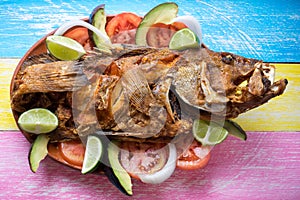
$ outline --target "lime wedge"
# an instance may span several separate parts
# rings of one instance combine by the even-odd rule
[[[188,28],[184,28],[176,32],[172,37],[169,44],[169,48],[175,50],[182,50],[190,48],[194,48],[199,47],[199,41],[196,35],[192,30]]]
[[[56,115],[50,111],[46,109],[42,108],[35,108],[27,111],[21,114],[18,120],[19,127],[23,130],[30,133],[40,134],[43,133],[48,133],[56,129],[58,125],[58,119]]]
[[[77,41],[67,37],[63,36],[55,35],[51,35],[53,36],[48,36],[46,39],[46,43],[48,51],[55,57],[61,60],[76,60],[86,53],[86,52],[81,44],[77,42]]]
[[[218,144],[225,140],[228,135],[228,131],[216,123],[212,122],[211,121],[209,125],[206,121],[200,120],[195,120],[193,124],[193,133],[194,137],[197,141],[201,142],[203,146],[209,145],[213,145]]]
[[[94,170],[95,170],[99,163],[102,155],[103,150],[102,143],[99,137],[91,135],[89,135],[87,139],[86,148],[84,157],[83,164],[81,172],[84,174],[91,172]]]

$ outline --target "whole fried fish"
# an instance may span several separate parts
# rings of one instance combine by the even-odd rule
[[[225,52],[215,52],[204,46],[199,48],[182,51],[174,51],[167,49],[122,45],[112,51],[110,55],[98,52],[93,52],[80,61],[58,61],[45,54],[32,57],[25,62],[15,80],[11,98],[11,104],[13,112],[18,114],[35,107],[47,108],[55,112],[59,119],[59,127],[51,135],[51,141],[60,141],[90,134],[96,132],[125,140],[136,139],[145,140],[158,138],[162,141],[180,134],[188,134],[192,128],[192,121],[196,118],[222,119],[235,118],[240,114],[266,103],[270,99],[283,93],[288,83],[285,78],[274,82],[275,72],[275,67],[259,60],[249,59],[233,54]]]

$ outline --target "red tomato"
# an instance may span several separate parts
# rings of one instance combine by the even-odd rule
[[[164,47],[168,47],[169,45],[170,40],[175,32],[179,30],[187,27],[186,25],[180,22],[175,22],[171,24],[158,23],[154,24],[150,27],[150,28],[147,33],[147,43],[149,46],[158,47],[156,48]]]
[[[190,146],[180,157],[177,161],[177,168],[184,170],[193,170],[202,168],[207,165],[208,162],[210,158],[210,153],[211,147],[205,147],[201,146],[201,143],[200,143],[195,140],[194,140]]]
[[[65,160],[71,164],[79,166],[82,166],[84,157],[85,149],[85,148],[80,140],[76,141],[71,141],[63,142],[59,143],[59,150],[62,156]]]
[[[86,28],[82,27],[74,27],[70,29],[63,35],[65,36],[75,40],[81,44],[86,50],[90,50],[91,48],[89,42],[89,37],[88,30]]]
[[[126,12],[127,13],[121,13],[112,18],[107,24],[106,27],[106,31],[108,35],[111,39],[113,43],[134,43],[135,39],[135,30],[139,25],[141,21],[141,18],[135,14]]]
[[[160,170],[163,168],[167,161],[169,152],[166,144],[158,143],[149,143],[129,142],[123,142],[120,147],[120,162],[124,169],[129,173],[131,177],[139,179],[138,174],[151,174]]]

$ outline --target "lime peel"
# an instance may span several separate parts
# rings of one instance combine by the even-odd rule
[[[195,120],[193,124],[193,133],[194,137],[197,141],[201,142],[203,146],[210,145],[215,145],[220,143],[226,139],[228,135],[228,131],[221,126],[214,122],[211,122],[209,123],[203,120],[197,119],[199,120]]]
[[[47,133],[51,132],[57,128],[58,124],[58,119],[56,115],[49,110],[48,109],[40,108],[35,108],[27,111],[21,114],[18,120],[18,124],[21,129],[27,132],[31,133],[40,134]]]
[[[173,21],[174,22],[179,22],[183,23],[196,34],[199,41],[199,44],[203,43],[202,42],[202,32],[201,27],[199,22],[195,17],[191,16],[180,16],[176,17]]]
[[[108,35],[106,34],[105,29],[99,29],[93,25],[82,20],[72,20],[74,21],[67,22],[62,25],[55,31],[54,35],[60,36],[67,32],[71,28],[79,26],[84,27],[88,29],[93,32],[93,35],[94,39],[97,38],[95,42],[97,47],[99,50],[110,54],[111,53],[110,49],[113,48],[114,45],[112,44],[110,39]],[[104,15],[105,19],[106,21],[106,17]]]
[[[64,36],[53,35],[46,37],[46,43],[48,51],[55,57],[61,60],[77,60],[86,53],[85,49],[83,47],[80,43],[75,40]]]
[[[87,139],[85,154],[84,158],[81,172],[84,174],[94,171],[97,167],[100,162],[103,150],[103,146],[101,141],[99,137],[93,135],[89,135]]]
[[[199,44],[199,40],[197,36],[191,29],[187,28],[183,28],[175,33],[172,37],[169,44],[169,48],[175,50],[182,50],[190,48],[196,48],[200,46]]]

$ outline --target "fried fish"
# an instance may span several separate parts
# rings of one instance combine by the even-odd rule
[[[58,61],[46,54],[35,56],[28,58],[15,78],[12,92],[11,105],[13,112],[18,114],[35,107],[41,107],[46,108],[56,113],[59,119],[59,127],[51,135],[51,142],[73,139],[93,133],[100,132],[111,137],[117,137],[122,140],[134,139],[147,140],[158,138],[162,140],[175,137],[177,135],[191,132],[192,122],[195,118],[213,118],[224,119],[235,118],[240,114],[266,103],[271,99],[283,93],[288,83],[286,79],[275,81],[275,67],[259,60],[245,58],[228,52],[215,52],[204,46],[183,51],[175,51],[165,48],[142,47],[130,45],[121,45],[108,55],[100,52],[92,52],[79,61]]]

